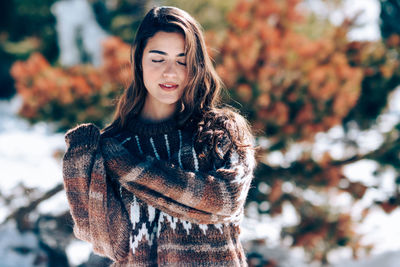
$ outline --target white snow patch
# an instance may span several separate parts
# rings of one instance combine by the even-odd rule
[[[79,240],[73,240],[66,249],[66,252],[68,259],[73,266],[76,266],[85,262],[89,259],[90,254],[92,251],[92,245],[86,242]]]

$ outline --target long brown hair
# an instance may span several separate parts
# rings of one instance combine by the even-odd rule
[[[102,131],[104,132],[122,129],[130,119],[138,115],[143,107],[147,93],[143,80],[142,62],[143,52],[149,39],[159,31],[180,33],[184,36],[185,44],[186,65],[188,69],[188,82],[181,98],[177,104],[176,118],[179,125],[183,125],[190,117],[200,118],[198,140],[214,139],[217,135],[221,135],[221,127],[225,127],[234,144],[240,147],[249,145],[248,138],[252,136],[247,121],[230,108],[216,108],[220,101],[220,94],[222,83],[214,68],[207,51],[201,27],[193,17],[186,12],[176,7],[163,6],[152,8],[145,16],[139,27],[131,49],[131,61],[133,76],[130,86],[126,88],[118,103],[112,123]],[[234,119],[234,124],[226,123]]]

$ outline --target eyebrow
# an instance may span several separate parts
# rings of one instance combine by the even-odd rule
[[[168,55],[166,52],[158,50],[150,50],[149,53],[154,53],[164,55]],[[185,53],[181,53],[177,55],[177,57],[181,57],[185,56]]]

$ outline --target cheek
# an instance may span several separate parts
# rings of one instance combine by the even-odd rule
[[[143,72],[143,78],[145,83],[147,79],[148,80],[151,80],[152,78],[152,77],[156,76],[156,71],[158,70],[156,70],[149,64],[144,63],[142,64]]]
[[[188,80],[188,73],[187,69],[183,69],[179,71],[179,76],[180,74],[181,80],[182,80],[186,83]]]
[[[142,64],[142,71],[143,79],[145,79],[149,72],[148,69],[148,67],[144,61]]]

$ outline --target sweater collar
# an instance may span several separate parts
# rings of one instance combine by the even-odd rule
[[[131,118],[128,122],[126,126],[127,129],[132,132],[137,134],[152,135],[164,134],[172,131],[177,129],[178,127],[177,120],[176,122],[175,116],[172,116],[165,119],[156,121],[142,118],[138,116]]]

